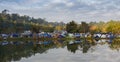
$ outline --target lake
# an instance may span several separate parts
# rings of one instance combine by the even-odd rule
[[[120,40],[118,39],[111,40],[107,39],[96,40],[92,39],[94,40],[89,40],[83,39],[85,40],[81,39],[83,40],[68,40],[64,41],[62,40],[46,41],[1,41],[0,44],[0,62],[119,62],[120,60],[120,51],[119,53],[120,45]]]

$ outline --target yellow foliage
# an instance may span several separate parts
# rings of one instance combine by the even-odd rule
[[[116,33],[120,33],[120,22],[118,21],[111,21],[107,23],[107,28],[105,29],[109,32]]]
[[[55,30],[59,30],[58,31],[62,30],[62,27],[61,26],[57,26],[56,25]]]
[[[50,27],[54,27],[50,24],[48,26]]]
[[[98,26],[94,25],[90,27],[90,31],[91,29],[93,31],[97,29],[97,27]]]

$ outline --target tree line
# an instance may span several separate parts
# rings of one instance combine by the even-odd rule
[[[8,14],[9,10],[5,10],[7,9],[3,10],[0,14],[0,33],[18,33],[26,31],[24,30],[29,30],[38,32],[39,30],[47,32],[52,32],[57,29],[59,29],[56,27],[63,26],[65,25],[65,23],[61,22],[60,23],[56,22],[48,22],[44,19],[40,18],[36,18],[25,15],[21,16],[19,14],[15,13],[9,14],[9,12]]]
[[[81,24],[78,24],[74,21],[72,21],[66,24],[66,28],[67,32],[72,33],[89,33],[87,32],[92,33],[109,33],[120,34],[120,21],[112,20],[111,20],[107,22],[99,21],[101,22],[92,22],[88,23],[84,22],[81,22]]]
[[[44,19],[40,18],[36,18],[25,15],[21,16],[18,14],[14,13],[10,14],[9,13],[8,14],[9,10],[5,10],[7,9],[3,10],[0,14],[0,33],[20,33],[26,31],[24,30],[29,30],[37,32],[41,31],[48,32],[53,32],[55,30],[59,31],[64,30],[65,30],[69,33],[89,33],[87,32],[94,33],[99,33],[97,32],[107,33],[111,32],[112,33],[118,33],[116,34],[120,33],[120,21],[110,20],[112,21],[105,22],[99,21],[101,22],[89,22],[91,23],[82,22],[79,24],[74,21],[72,21],[66,24],[62,22],[48,22]]]

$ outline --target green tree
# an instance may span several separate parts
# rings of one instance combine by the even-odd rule
[[[40,30],[47,32],[53,32],[55,29],[54,30],[55,26],[61,26],[62,28],[60,29],[64,28],[62,27],[65,26],[65,24],[60,22],[59,23],[57,22],[58,23],[54,22],[49,22],[45,21],[45,19],[40,18],[36,18],[30,17],[26,15],[20,16],[19,14],[11,13],[13,14],[6,13],[9,11],[5,9],[6,10],[3,10],[0,14],[0,33],[12,33],[16,32],[20,33],[26,30],[32,30],[30,31],[38,32]]]
[[[77,32],[77,24],[73,21],[69,22],[66,26],[66,31],[70,33],[74,33]]]
[[[2,12],[2,14],[8,14],[6,13],[10,10],[4,9]]]
[[[78,32],[86,33],[90,31],[89,29],[89,25],[85,22],[81,22],[81,24],[78,29]]]

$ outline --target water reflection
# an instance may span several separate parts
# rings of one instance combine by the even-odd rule
[[[97,50],[93,47],[97,47],[97,45],[102,45],[100,46],[107,44],[110,46],[108,48],[112,49],[110,50],[115,50],[119,51],[120,47],[120,39],[113,39],[115,40],[107,39],[96,40],[94,39],[90,40],[82,39],[84,40],[79,40],[73,41],[75,40],[69,41],[58,40],[52,41],[11,41],[7,42],[9,41],[4,41],[0,42],[0,62],[5,62],[16,61],[20,61],[21,59],[21,58],[25,57],[23,58],[28,58],[38,53],[43,54],[47,54],[49,50],[53,49],[57,49],[61,48],[65,50],[67,49],[70,52],[75,54],[77,50],[78,51],[81,51],[83,53],[87,53],[89,51],[93,52]]]

